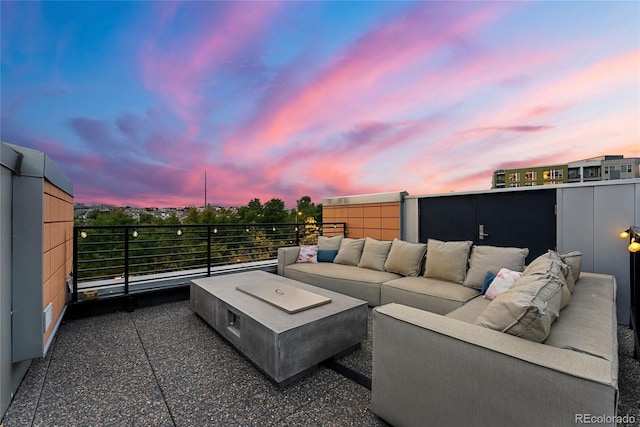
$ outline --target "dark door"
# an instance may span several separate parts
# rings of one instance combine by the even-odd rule
[[[451,241],[470,240],[474,241],[474,237],[477,229],[476,220],[476,195],[462,195],[458,196],[447,196],[423,198],[419,200],[419,225],[420,242],[426,242],[428,238],[444,241]]]
[[[447,241],[454,240],[471,240],[477,245],[521,247],[529,248],[527,263],[556,246],[556,216],[555,212],[556,192],[552,189],[545,190],[521,191],[423,198],[419,200],[420,241],[424,242],[429,238]]]

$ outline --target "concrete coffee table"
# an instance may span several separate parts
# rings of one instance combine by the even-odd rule
[[[190,290],[190,307],[231,344],[278,384],[285,384],[294,380],[312,370],[321,362],[338,354],[354,349],[367,337],[367,302],[263,271],[254,271],[192,280]]]

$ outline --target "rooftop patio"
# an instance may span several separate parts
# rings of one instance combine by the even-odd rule
[[[45,358],[34,360],[2,422],[3,426],[101,425],[106,426],[181,426],[214,425],[238,426],[263,425],[381,426],[387,424],[371,412],[371,392],[364,386],[331,368],[329,364],[285,388],[278,387],[239,354],[190,309],[188,300],[184,300],[134,310],[64,321]],[[619,379],[620,397],[618,415],[634,415],[637,424],[640,419],[640,363],[633,359],[633,345],[631,332],[627,327],[618,326],[620,364]],[[370,315],[368,338],[358,350],[337,360],[339,364],[370,378],[372,362],[371,319]]]

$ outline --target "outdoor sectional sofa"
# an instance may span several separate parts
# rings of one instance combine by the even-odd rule
[[[415,244],[402,241],[382,242],[373,239],[321,238],[316,259],[305,253],[309,247],[281,248],[278,253],[278,274],[365,300],[373,307],[373,343],[372,408],[376,414],[395,426],[458,425],[515,425],[548,426],[585,424],[616,425],[618,360],[617,346],[616,281],[612,275],[581,272],[580,253],[561,254],[551,251],[525,266],[528,249],[472,246],[471,242],[441,242],[429,239],[428,244]],[[504,268],[508,271],[522,271],[520,277],[491,301],[481,295],[494,274]]]

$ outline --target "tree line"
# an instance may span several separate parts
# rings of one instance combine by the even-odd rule
[[[263,204],[256,197],[245,206],[234,208],[214,208],[210,206],[200,210],[192,206],[181,220],[174,212],[166,219],[143,211],[137,219],[130,215],[124,207],[110,211],[91,210],[85,217],[76,217],[76,226],[85,227],[78,242],[78,279],[82,281],[123,277],[125,269],[125,245],[124,234],[128,234],[129,274],[134,275],[182,270],[211,266],[276,258],[278,247],[315,241],[318,233],[317,224],[322,221],[322,206],[314,204],[307,195],[298,200],[296,209],[287,210],[280,199],[272,199]],[[151,225],[159,227],[136,229],[133,235],[131,229],[112,232],[91,228],[91,226],[122,226]],[[198,225],[203,227],[187,227],[183,229],[174,227],[181,224]],[[216,224],[215,228],[206,225]]]
[[[280,199],[274,198],[262,204],[259,198],[252,199],[247,205],[238,207],[214,207],[209,205],[202,209],[191,206],[187,208],[187,213],[181,218],[174,212],[165,218],[146,212],[140,212],[138,219],[129,214],[126,208],[119,208],[112,210],[91,210],[84,216],[75,217],[75,224],[87,226],[108,225],[169,225],[192,224],[261,223],[305,223],[311,220],[316,223],[322,223],[322,204],[315,205],[309,196],[304,196],[297,200],[295,209],[286,209],[284,202]]]

